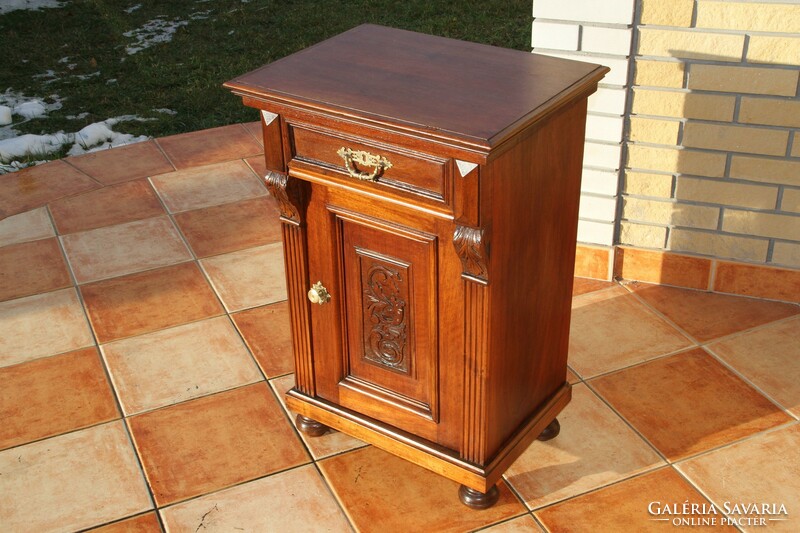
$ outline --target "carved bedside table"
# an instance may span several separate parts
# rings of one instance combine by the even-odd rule
[[[461,483],[460,501],[473,508],[487,508],[497,500],[496,481],[535,438],[545,440],[559,434],[556,416],[571,398],[566,373],[572,283],[587,99],[608,69],[604,67],[365,24],[225,84],[247,105],[261,110],[268,188],[280,205],[297,385],[286,394],[289,407],[299,413],[297,427],[311,436],[336,428]]]

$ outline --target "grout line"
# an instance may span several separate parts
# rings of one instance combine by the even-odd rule
[[[164,157],[173,169],[171,172],[174,172],[178,171],[177,167],[158,141],[158,138],[151,139],[155,145],[160,152]],[[148,181],[152,176],[147,176]],[[160,176],[168,173],[163,173],[158,175]]]
[[[702,489],[699,485],[694,482],[685,474],[674,465],[670,465],[670,466],[676,474],[686,482],[695,490],[715,507],[723,516],[727,516],[722,512],[722,508],[716,503],[714,501],[706,491]],[[735,529],[741,532],[745,531],[738,526],[738,524],[734,524]]]

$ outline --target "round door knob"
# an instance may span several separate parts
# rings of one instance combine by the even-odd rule
[[[331,298],[330,294],[320,281],[319,281],[313,285],[307,294],[309,301],[316,304],[323,305],[329,302]]]

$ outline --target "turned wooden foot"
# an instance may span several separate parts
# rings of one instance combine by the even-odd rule
[[[317,437],[326,433],[330,428],[314,420],[301,415],[297,415],[296,420],[296,427],[306,435],[312,437]]]
[[[548,441],[556,437],[560,432],[560,424],[557,419],[553,419],[553,420],[541,433],[537,438],[537,440],[542,441]]]
[[[461,485],[459,489],[459,497],[461,502],[468,507],[472,509],[479,510],[487,509],[496,503],[499,497],[499,491],[495,485],[487,493],[483,493],[477,490]]]

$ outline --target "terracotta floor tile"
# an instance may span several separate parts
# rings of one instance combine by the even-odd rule
[[[165,211],[149,182],[145,178],[117,185],[59,200],[50,204],[50,209],[56,226],[60,234],[72,233],[164,215]]]
[[[318,531],[343,532],[351,531],[348,522],[314,466],[308,465],[254,481],[166,508],[161,512],[165,525],[171,533],[194,533],[199,530],[210,531],[291,532],[303,533]]]
[[[570,384],[574,384],[580,381],[580,377],[576,374],[569,368],[567,370],[567,380]]]
[[[0,369],[0,421],[0,450],[54,435],[108,421],[119,417],[115,401],[100,358],[95,348],[89,348],[61,355],[44,358]]]
[[[0,303],[0,367],[20,363],[41,357],[62,353],[94,345],[94,341],[81,305],[74,288],[70,288]]]
[[[4,219],[0,218],[0,247],[25,242],[33,241],[48,238],[56,234],[46,208],[42,207],[12,216]]]
[[[536,522],[531,515],[524,515],[524,516],[516,518],[488,528],[481,530],[482,532],[493,533],[539,533],[544,531]]]
[[[225,312],[195,262],[190,262],[174,266],[85,285],[80,288],[92,326],[100,344],[121,338],[145,333],[219,315]]]
[[[255,139],[263,148],[262,126],[261,121],[253,121],[255,122],[243,123],[242,125]]]
[[[0,523],[5,531],[68,532],[102,524],[151,509],[152,505],[133,450],[121,422],[109,423],[0,452],[0,492],[3,496],[3,503],[0,507]]]
[[[267,195],[267,191],[261,181],[243,161],[238,160],[169,173],[151,178],[151,182],[169,211],[173,213],[218,205]]]
[[[613,282],[593,279],[588,278],[574,277],[573,296],[576,296],[616,286],[617,284]]]
[[[99,188],[102,186],[91,178],[62,161],[58,160],[25,169],[5,175],[0,182],[0,218],[6,217],[41,207],[52,201],[65,197]]]
[[[585,378],[617,369],[691,346],[691,342],[671,326],[653,313],[622,288],[613,288],[608,290],[582,295],[573,299],[569,354],[571,367]]]
[[[263,152],[263,148],[245,127],[239,124],[226,126],[161,138],[156,140],[177,169],[181,169],[256,155]]]
[[[113,184],[172,171],[173,167],[153,140],[86,154],[69,158],[69,163],[105,185]]]
[[[72,286],[72,279],[67,268],[63,255],[56,239],[51,238],[16,244],[0,248],[0,301],[8,300]]]
[[[722,506],[729,501],[731,509],[734,505],[761,503],[785,505],[789,515],[772,517],[788,519],[784,521],[766,521],[766,527],[743,527],[747,531],[761,530],[791,533],[798,531],[797,502],[800,502],[800,459],[797,454],[800,447],[800,425],[795,425],[761,435],[678,464],[677,468],[685,475],[717,505]],[[747,516],[758,518],[757,516],[740,514],[736,518]],[[761,516],[767,519],[771,516]]]
[[[228,204],[180,213],[174,216],[176,223],[197,257],[206,257],[280,241],[281,239],[280,214],[274,201],[269,197],[259,197]]]
[[[652,502],[658,502],[656,508],[663,509],[664,505],[676,504],[682,507],[684,503],[711,506],[710,502],[671,468],[667,467],[599,490],[535,512],[535,514],[551,533],[568,533],[573,532],[616,533],[620,531],[653,532],[658,533],[672,528],[670,521],[674,516],[648,513]],[[708,516],[718,518],[715,526],[692,526],[691,530],[738,531],[735,527],[719,525],[720,515],[711,514]],[[659,519],[666,519],[666,523]]]
[[[708,346],[710,350],[796,416],[800,416],[800,316],[750,332],[714,343]]]
[[[506,473],[505,477],[523,498],[532,510],[597,488],[664,464],[655,452],[610,409],[582,383],[573,387],[573,399],[558,418],[562,430],[555,439],[545,442],[534,442]]]
[[[154,512],[148,513],[116,522],[90,530],[93,533],[161,533],[162,531],[157,516]]]
[[[192,256],[169,217],[164,216],[76,233],[61,237],[64,249],[78,283],[86,283],[123,275],[191,260]]]
[[[266,384],[259,383],[128,418],[129,424],[151,488],[159,506],[165,505],[220,489],[307,462],[308,456]]]
[[[471,531],[524,513],[525,509],[502,480],[498,485],[501,499],[493,506],[483,511],[468,510],[458,499],[459,484],[371,446],[333,457],[320,462],[319,467],[357,530],[363,532],[416,531],[455,532]]]
[[[184,325],[106,344],[101,347],[122,407],[127,415],[165,406],[261,380],[262,376],[228,318],[223,316]]]
[[[246,158],[245,161],[250,167],[255,174],[261,179],[266,175],[267,171],[266,167],[266,163],[263,155],[253,156],[255,157]]]
[[[589,383],[624,417],[669,459],[674,460],[704,451],[789,421],[790,417],[701,349],[696,349],[657,360],[593,380]]]
[[[298,433],[311,453],[315,460],[361,447],[366,446],[365,442],[338,431],[331,430],[319,437],[310,437],[301,432]],[[279,400],[283,408],[288,414],[290,420],[294,423],[297,413],[288,410],[285,403],[285,395],[288,390],[294,386],[295,382],[293,374],[270,380],[270,384]]]
[[[230,315],[262,370],[269,378],[293,372],[294,368],[292,343],[288,300]]]
[[[727,335],[800,313],[800,307],[796,305],[759,300],[751,298],[735,296],[662,286],[640,284],[630,285],[635,293],[691,335],[701,343]]]
[[[227,310],[232,312],[280,301],[287,299],[282,243],[276,243],[200,260],[202,266]]]

